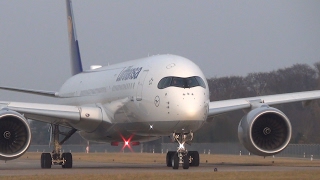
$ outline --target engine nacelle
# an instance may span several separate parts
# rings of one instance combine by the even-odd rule
[[[245,147],[249,151],[254,154],[262,156],[270,156],[278,153],[282,151],[288,145],[291,138],[292,129],[291,124],[289,120],[286,115],[279,110],[268,106],[262,106],[252,110],[242,118],[239,124],[238,129],[238,136],[240,141]]]
[[[8,110],[0,110],[0,160],[10,160],[15,159],[19,157],[25,153],[29,147],[31,142],[31,132],[30,127],[27,120],[26,121],[25,117],[18,113],[14,111]]]

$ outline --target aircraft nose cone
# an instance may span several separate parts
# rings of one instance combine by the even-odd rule
[[[201,107],[201,105],[193,103],[192,104],[190,103],[191,104],[186,104],[181,108],[185,109],[183,111],[185,116],[191,119],[198,119],[199,115],[203,113],[202,110],[203,112],[203,107]]]
[[[192,105],[187,106],[186,110],[185,111],[185,115],[186,119],[195,120],[205,120],[206,118],[206,107],[203,106],[198,104],[198,106]]]
[[[207,103],[203,100],[205,99],[194,97],[185,97],[179,106],[182,118],[182,119],[189,120],[202,120],[206,119],[207,109]]]

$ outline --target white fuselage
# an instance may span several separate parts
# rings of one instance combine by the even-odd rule
[[[175,132],[192,132],[198,130],[203,124],[207,118],[209,99],[209,91],[206,79],[199,67],[189,60],[180,56],[170,55],[159,55],[137,60],[130,61],[87,71],[74,76],[67,80],[58,93],[64,104],[82,106],[91,106],[100,107],[103,115],[103,121],[95,131],[89,132],[80,131],[81,135],[88,140],[105,142],[122,141],[123,137],[132,139],[132,141],[141,141],[154,139]],[[200,77],[206,86],[182,87],[171,86],[163,88],[159,88],[158,84],[164,77],[178,77],[182,79],[190,77]]]

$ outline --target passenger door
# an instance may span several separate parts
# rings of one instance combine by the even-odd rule
[[[136,99],[137,101],[141,101],[142,100],[142,96],[143,84],[145,80],[147,73],[148,75],[149,70],[145,70],[140,74],[137,90],[136,95]]]

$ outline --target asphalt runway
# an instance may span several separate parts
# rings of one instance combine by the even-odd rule
[[[80,161],[75,161],[72,169],[64,169],[59,166],[54,166],[50,169],[40,169],[40,160],[18,160],[9,161],[8,162],[0,161],[0,176],[12,176],[35,175],[42,175],[77,174],[94,174],[127,173],[139,173],[150,172],[154,173],[177,172],[181,172],[185,171],[192,172],[212,172],[216,167],[218,171],[230,172],[241,171],[293,171],[300,170],[298,171],[313,170],[320,170],[320,167],[293,167],[256,165],[227,164],[202,164],[198,167],[190,167],[187,171],[180,166],[178,170],[174,170],[170,167],[166,167],[165,164],[153,163],[155,164],[135,164],[113,163],[103,163]]]

